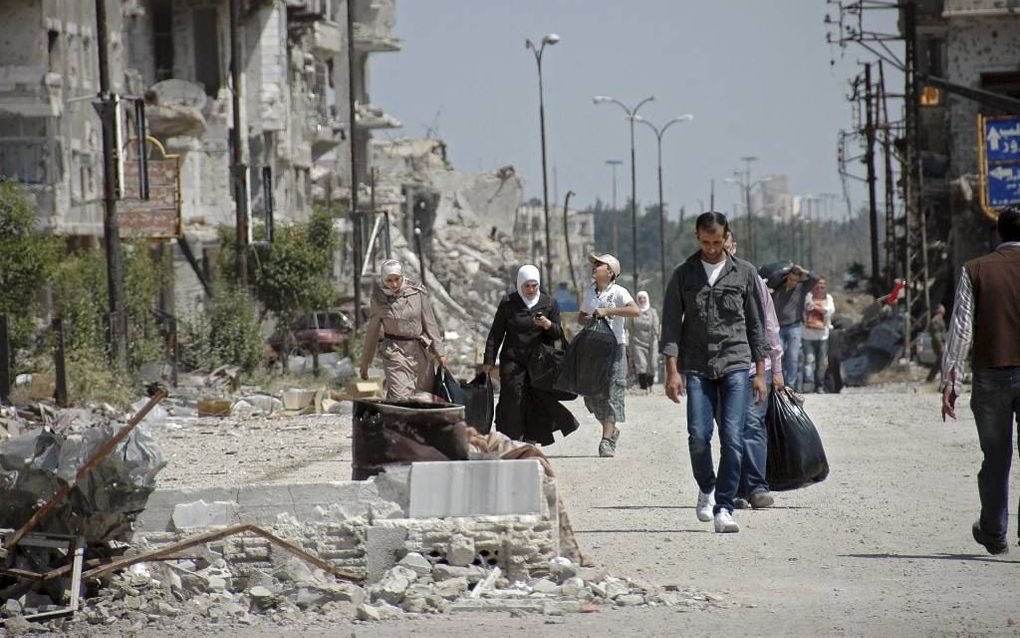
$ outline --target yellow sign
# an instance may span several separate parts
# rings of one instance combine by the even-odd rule
[[[937,106],[941,105],[942,101],[942,95],[940,89],[930,86],[923,86],[920,95],[920,105],[928,107]]]

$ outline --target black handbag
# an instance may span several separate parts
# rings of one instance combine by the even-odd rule
[[[465,406],[465,422],[482,434],[487,434],[491,429],[494,416],[494,394],[491,382],[487,374],[481,372],[470,382],[462,382],[453,377],[446,369],[439,367],[436,373],[434,394],[451,403]]]

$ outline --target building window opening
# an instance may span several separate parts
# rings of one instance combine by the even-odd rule
[[[219,29],[218,12],[215,7],[193,9],[193,25],[195,68],[195,81],[203,85],[207,96],[216,97],[222,84],[219,45]]]
[[[152,6],[152,32],[155,80],[158,82],[173,77],[174,56],[172,26],[173,18],[171,0],[154,0]]]

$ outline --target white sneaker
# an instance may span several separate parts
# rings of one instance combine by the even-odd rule
[[[724,509],[714,515],[714,525],[716,533],[734,533],[739,532],[740,529],[738,524],[734,520],[731,513]]]
[[[713,520],[713,511],[715,504],[714,489],[708,493],[699,492],[696,508],[696,514],[699,521],[704,522],[709,522]]]

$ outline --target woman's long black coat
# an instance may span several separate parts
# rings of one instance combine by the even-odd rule
[[[500,361],[500,394],[495,417],[497,429],[511,438],[547,445],[554,443],[553,431],[558,430],[565,436],[577,429],[578,423],[571,413],[551,395],[531,387],[526,366],[533,348],[540,343],[555,344],[563,336],[558,303],[542,292],[537,304],[529,310],[518,292],[514,292],[504,297],[499,304],[486,343],[485,364],[494,364],[498,352]],[[554,324],[549,330],[543,330],[534,324],[534,317],[541,312]]]

